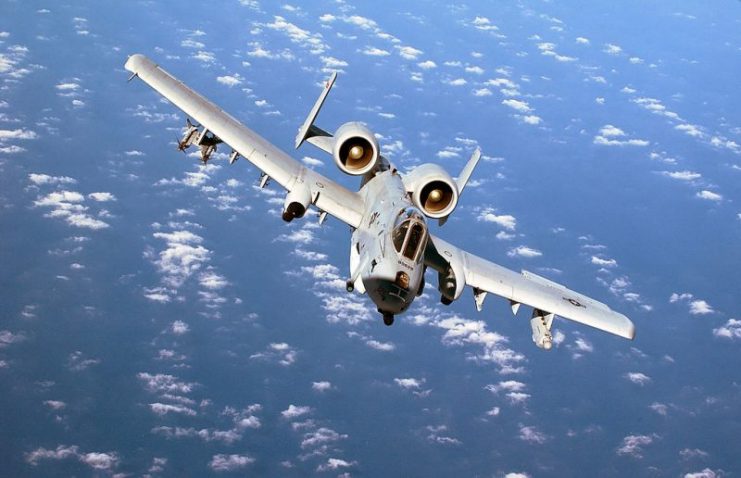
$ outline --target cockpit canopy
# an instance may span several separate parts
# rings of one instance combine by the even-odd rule
[[[406,208],[400,212],[395,222],[393,233],[393,241],[396,251],[406,258],[415,262],[420,260],[427,241],[427,229],[424,216],[420,211],[415,208]]]

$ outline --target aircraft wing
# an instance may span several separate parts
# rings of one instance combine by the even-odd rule
[[[351,191],[318,173],[307,168],[255,132],[240,123],[233,117],[191,89],[143,55],[135,53],[127,61],[124,67],[134,75],[138,77],[233,149],[290,192],[295,188],[308,186],[313,204],[319,209],[328,213],[353,227],[358,227],[361,221],[364,209],[364,201],[361,195]]]
[[[435,236],[431,236],[425,255],[425,263],[443,274],[452,271],[456,277],[456,284],[453,298],[458,298],[465,284],[473,288],[479,310],[483,298],[482,293],[491,293],[508,299],[516,312],[518,304],[524,304],[547,314],[552,314],[632,340],[635,334],[634,324],[625,316],[612,310],[607,305],[570,290],[561,285],[526,271],[518,273],[464,251]],[[465,281],[457,280],[461,276]]]

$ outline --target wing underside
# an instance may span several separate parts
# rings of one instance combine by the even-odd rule
[[[143,55],[138,54],[130,56],[124,67],[134,75],[138,77],[217,137],[279,184],[290,192],[297,188],[308,188],[312,203],[319,209],[332,215],[353,227],[357,227],[361,220],[364,208],[363,198],[357,193],[349,190],[316,172],[307,168],[249,128],[168,73]]]
[[[507,299],[513,304],[524,304],[546,314],[552,314],[632,340],[635,334],[634,324],[624,315],[612,310],[606,305],[539,276],[525,271],[519,274],[496,264],[466,252],[437,237],[431,236],[432,249],[427,254],[426,260],[430,265],[438,270],[444,267],[451,267],[460,271],[465,279],[465,284],[473,288],[476,293],[491,293]]]

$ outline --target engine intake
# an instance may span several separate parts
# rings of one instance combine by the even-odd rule
[[[412,197],[414,204],[424,212],[428,217],[436,219],[447,217],[456,207],[459,195],[457,185],[446,171],[436,164],[423,164],[415,169],[404,178],[405,187]]]
[[[363,124],[355,122],[342,124],[335,134],[335,141],[333,151],[333,157],[338,167],[347,174],[354,175],[363,175],[373,170],[378,162],[379,154],[379,146],[374,134]]]

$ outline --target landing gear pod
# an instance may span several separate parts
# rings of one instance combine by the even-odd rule
[[[307,187],[296,187],[287,194],[284,204],[284,209],[282,215],[282,219],[287,222],[291,222],[295,218],[300,218],[304,216],[311,202],[311,193]]]

